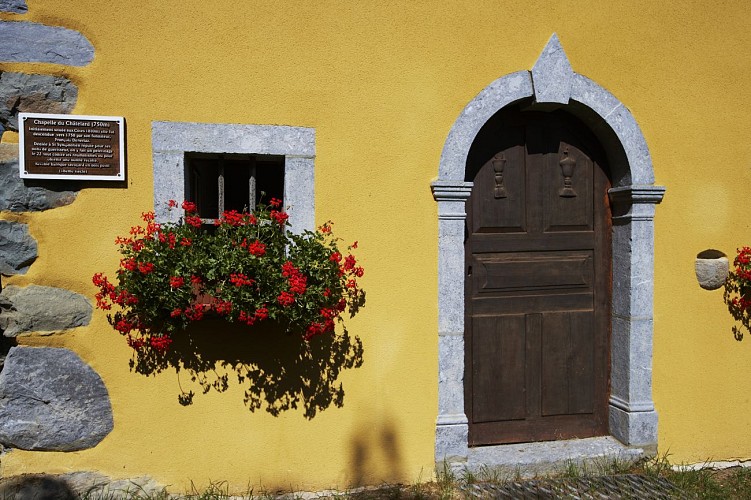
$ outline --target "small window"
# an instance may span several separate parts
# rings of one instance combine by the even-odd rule
[[[154,121],[152,125],[152,134],[154,185],[154,208],[158,222],[178,222],[183,215],[183,210],[170,210],[166,200],[192,200],[200,206],[203,218],[212,220],[220,215],[219,198],[219,172],[223,172],[223,210],[251,208],[253,204],[251,193],[251,178],[255,179],[255,201],[269,202],[272,197],[281,199],[289,216],[290,230],[295,233],[315,229],[315,130],[311,128],[276,125],[253,125]],[[255,165],[255,177],[245,172],[250,172]]]
[[[196,203],[199,215],[205,223],[210,224],[225,211],[234,210],[241,212],[253,210],[259,202],[267,203],[273,198],[284,200],[284,156],[223,154],[217,155],[194,153],[187,154],[185,159],[186,173],[186,192],[189,200]]]

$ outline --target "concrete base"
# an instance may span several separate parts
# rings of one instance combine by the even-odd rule
[[[519,477],[528,478],[540,475],[547,475],[563,471],[572,464],[590,471],[596,471],[604,468],[614,461],[634,461],[655,455],[655,447],[627,447],[611,436],[581,439],[489,446],[470,448],[466,465],[466,469],[475,474],[483,472],[510,478]]]

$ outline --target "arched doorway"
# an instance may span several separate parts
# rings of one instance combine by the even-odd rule
[[[607,191],[610,187],[605,156],[593,134],[578,119],[562,111],[544,112],[522,111],[518,104],[504,108],[485,124],[473,142],[468,155],[465,179],[474,185],[466,206],[465,271],[465,412],[468,418],[469,446],[589,437],[608,434],[607,413],[609,390],[610,294],[610,215]]]
[[[626,445],[655,449],[657,440],[657,416],[651,394],[654,205],[661,201],[666,188],[655,186],[651,160],[644,138],[633,116],[613,95],[587,78],[573,72],[557,37],[553,35],[531,72],[522,71],[499,78],[480,93],[464,110],[451,129],[443,150],[438,179],[431,184],[438,206],[439,242],[439,412],[436,424],[436,462],[466,463],[469,453],[469,428],[465,405],[465,287],[465,203],[472,193],[473,183],[467,176],[471,149],[483,127],[502,109],[526,101],[541,109],[556,109],[578,118],[603,147],[612,186],[607,192],[610,205],[612,290],[609,313],[611,335],[608,352],[610,393],[607,400],[607,433]],[[498,453],[505,453],[505,446],[497,446]]]

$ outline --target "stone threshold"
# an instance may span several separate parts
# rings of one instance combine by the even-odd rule
[[[589,472],[596,472],[615,461],[632,462],[655,455],[654,447],[627,447],[611,436],[589,438],[544,442],[523,443],[478,447],[470,448],[467,461],[463,468],[473,473],[491,472],[495,474],[507,475],[511,478],[516,477],[528,478],[561,472],[574,465]]]

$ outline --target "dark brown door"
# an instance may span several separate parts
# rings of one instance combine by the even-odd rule
[[[609,391],[609,350],[611,279],[610,218],[607,191],[609,183],[600,146],[582,123],[564,112],[525,112],[510,109],[495,116],[479,133],[468,156],[467,179],[475,183],[467,204],[466,269],[466,364],[465,383],[470,445],[478,445],[577,438],[607,434],[607,403]]]

